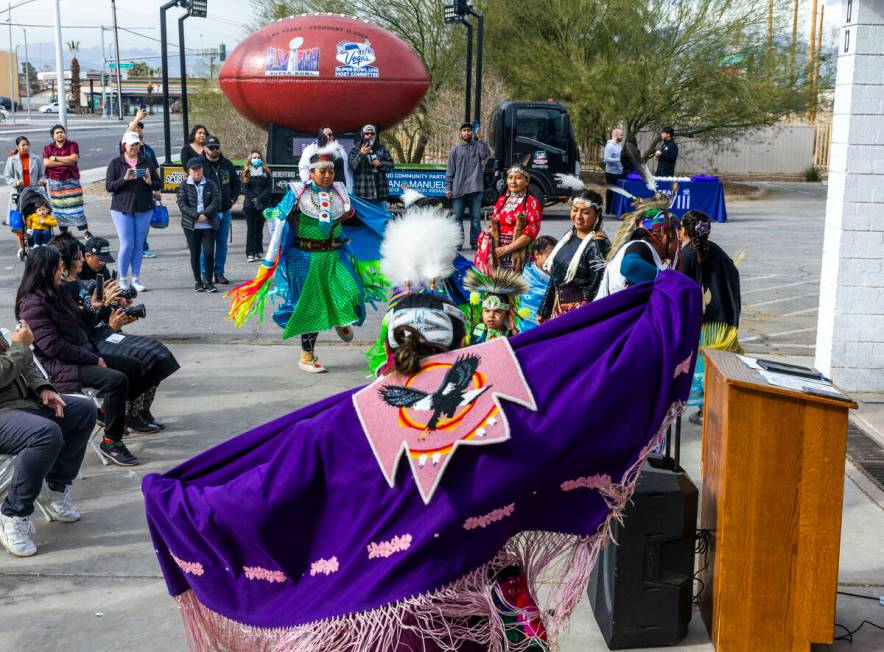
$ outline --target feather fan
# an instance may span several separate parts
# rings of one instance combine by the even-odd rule
[[[557,173],[554,176],[559,186],[574,192],[579,192],[586,189],[584,182],[576,176],[568,174]]]

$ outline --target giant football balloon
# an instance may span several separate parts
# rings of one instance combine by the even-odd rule
[[[220,87],[235,108],[247,119],[264,128],[271,122],[297,131],[315,132],[324,124],[329,124],[339,132],[355,131],[368,122],[386,128],[396,124],[416,108],[429,87],[429,76],[420,59],[408,45],[387,30],[355,18],[328,14],[305,14],[276,21],[251,34],[232,51],[219,74]]]

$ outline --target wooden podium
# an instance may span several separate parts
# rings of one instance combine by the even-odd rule
[[[700,610],[716,650],[725,652],[770,650],[808,652],[812,643],[832,643],[833,637],[840,540],[848,410],[857,404],[793,391],[768,384],[758,371],[748,368],[735,354],[706,349],[705,409],[703,422],[700,527],[710,530],[708,568],[699,575],[705,586],[700,599]]]

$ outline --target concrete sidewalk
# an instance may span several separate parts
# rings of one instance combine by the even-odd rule
[[[73,488],[84,519],[76,524],[46,523],[36,516],[38,555],[24,560],[0,553],[0,650],[79,652],[128,649],[156,652],[185,650],[183,631],[174,602],[168,598],[146,530],[139,482],[144,475],[169,469],[189,457],[254,426],[343,389],[364,384],[360,346],[327,347],[324,358],[335,372],[314,377],[296,370],[297,350],[294,346],[177,344],[172,347],[183,368],[162,386],[155,410],[170,427],[156,436],[129,436],[128,443],[144,464],[130,469],[101,465],[90,449],[80,479]],[[846,470],[840,578],[841,589],[872,596],[884,593],[884,569],[882,553],[884,496],[848,463]],[[561,649],[565,652],[583,652],[606,649],[585,599],[577,610]],[[839,596],[837,621],[854,628],[862,619],[884,622],[884,611],[875,601]],[[700,429],[684,421],[683,463],[695,482],[699,483]],[[686,650],[713,650],[699,616],[695,613],[688,638],[679,647]],[[882,649],[884,636],[866,627],[857,636],[852,650]],[[846,644],[837,644],[834,649],[847,649]]]
[[[193,293],[185,242],[173,210],[172,226],[164,231],[150,231],[150,242],[160,257],[145,262],[142,278],[151,290],[138,298],[148,306],[148,318],[126,330],[164,338],[178,357],[183,368],[160,387],[155,411],[170,427],[158,435],[129,437],[129,443],[144,465],[128,469],[101,465],[90,449],[74,494],[84,520],[75,524],[46,523],[36,516],[38,556],[21,560],[0,552],[0,649],[27,652],[178,651],[187,648],[175,604],[167,595],[146,529],[139,481],[148,473],[163,472],[194,455],[270,419],[366,381],[363,358],[367,343],[376,337],[379,314],[374,311],[349,346],[328,334],[321,335],[317,351],[332,373],[315,376],[297,371],[297,343],[281,344],[275,324],[250,324],[238,331],[225,318],[226,304],[222,296]],[[818,271],[820,235],[808,220],[808,207],[823,211],[818,192],[796,203],[782,197],[769,204],[758,202],[730,206],[731,223],[715,226],[714,236],[728,251],[753,246],[741,272],[749,290],[769,304],[748,315],[747,332],[763,336],[752,351],[767,355],[786,345],[784,352],[808,354],[807,341],[783,337],[780,332],[794,328],[804,305],[787,304],[766,336],[771,307],[770,292],[781,292],[774,300],[805,297],[807,289],[788,287],[800,281],[813,289],[814,277],[792,277],[796,267]],[[875,597],[884,593],[884,494],[848,461],[846,468],[839,589]],[[565,652],[607,650],[585,599],[577,609],[561,649]],[[9,236],[0,251],[0,326],[13,323],[12,304],[23,266],[14,257],[14,242]],[[836,621],[853,629],[864,619],[884,625],[884,609],[874,600],[839,595]],[[117,249],[106,195],[92,193],[86,198],[92,232],[108,238]],[[253,277],[255,266],[244,261],[244,222],[234,221],[235,242],[229,255],[228,276],[235,281]],[[684,420],[683,465],[699,485],[700,430]],[[856,421],[868,431],[884,432],[884,406],[860,398]],[[699,616],[695,613],[688,638],[677,647],[688,651],[713,649]],[[852,650],[884,650],[884,633],[866,626],[856,635]],[[771,214],[781,229],[792,228],[779,250],[769,247]],[[543,232],[560,234],[567,223],[547,216]],[[778,288],[771,290],[766,279],[777,279]],[[846,642],[838,642],[833,649],[848,650]],[[788,358],[806,363],[813,359]]]

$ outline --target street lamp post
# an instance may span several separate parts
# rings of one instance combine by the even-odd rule
[[[473,16],[477,18],[476,59],[476,75],[474,125],[478,129],[481,113],[482,70],[484,25],[484,16],[480,13],[466,0],[454,0],[443,6],[444,20],[446,24],[463,24],[467,30],[467,54],[466,77],[465,112],[465,122],[470,122],[470,110],[472,87],[472,54],[473,26],[467,16]]]
[[[187,13],[179,19],[180,60],[181,92],[185,141],[187,137],[186,84],[185,53],[183,31],[183,21],[187,16],[206,17],[207,13],[207,0],[170,0],[160,7],[162,72],[163,86],[164,136],[165,140],[164,147],[165,159],[167,163],[171,162],[171,132],[169,102],[170,98],[169,93],[168,55],[167,46],[168,45],[166,19],[165,15],[167,10],[176,6],[181,6],[187,9]]]
[[[190,14],[189,8],[188,11],[181,15],[178,19],[179,50],[180,83],[181,101],[182,123],[184,142],[187,143],[189,128],[189,120],[187,94],[187,77],[186,68],[185,45],[184,22]]]

